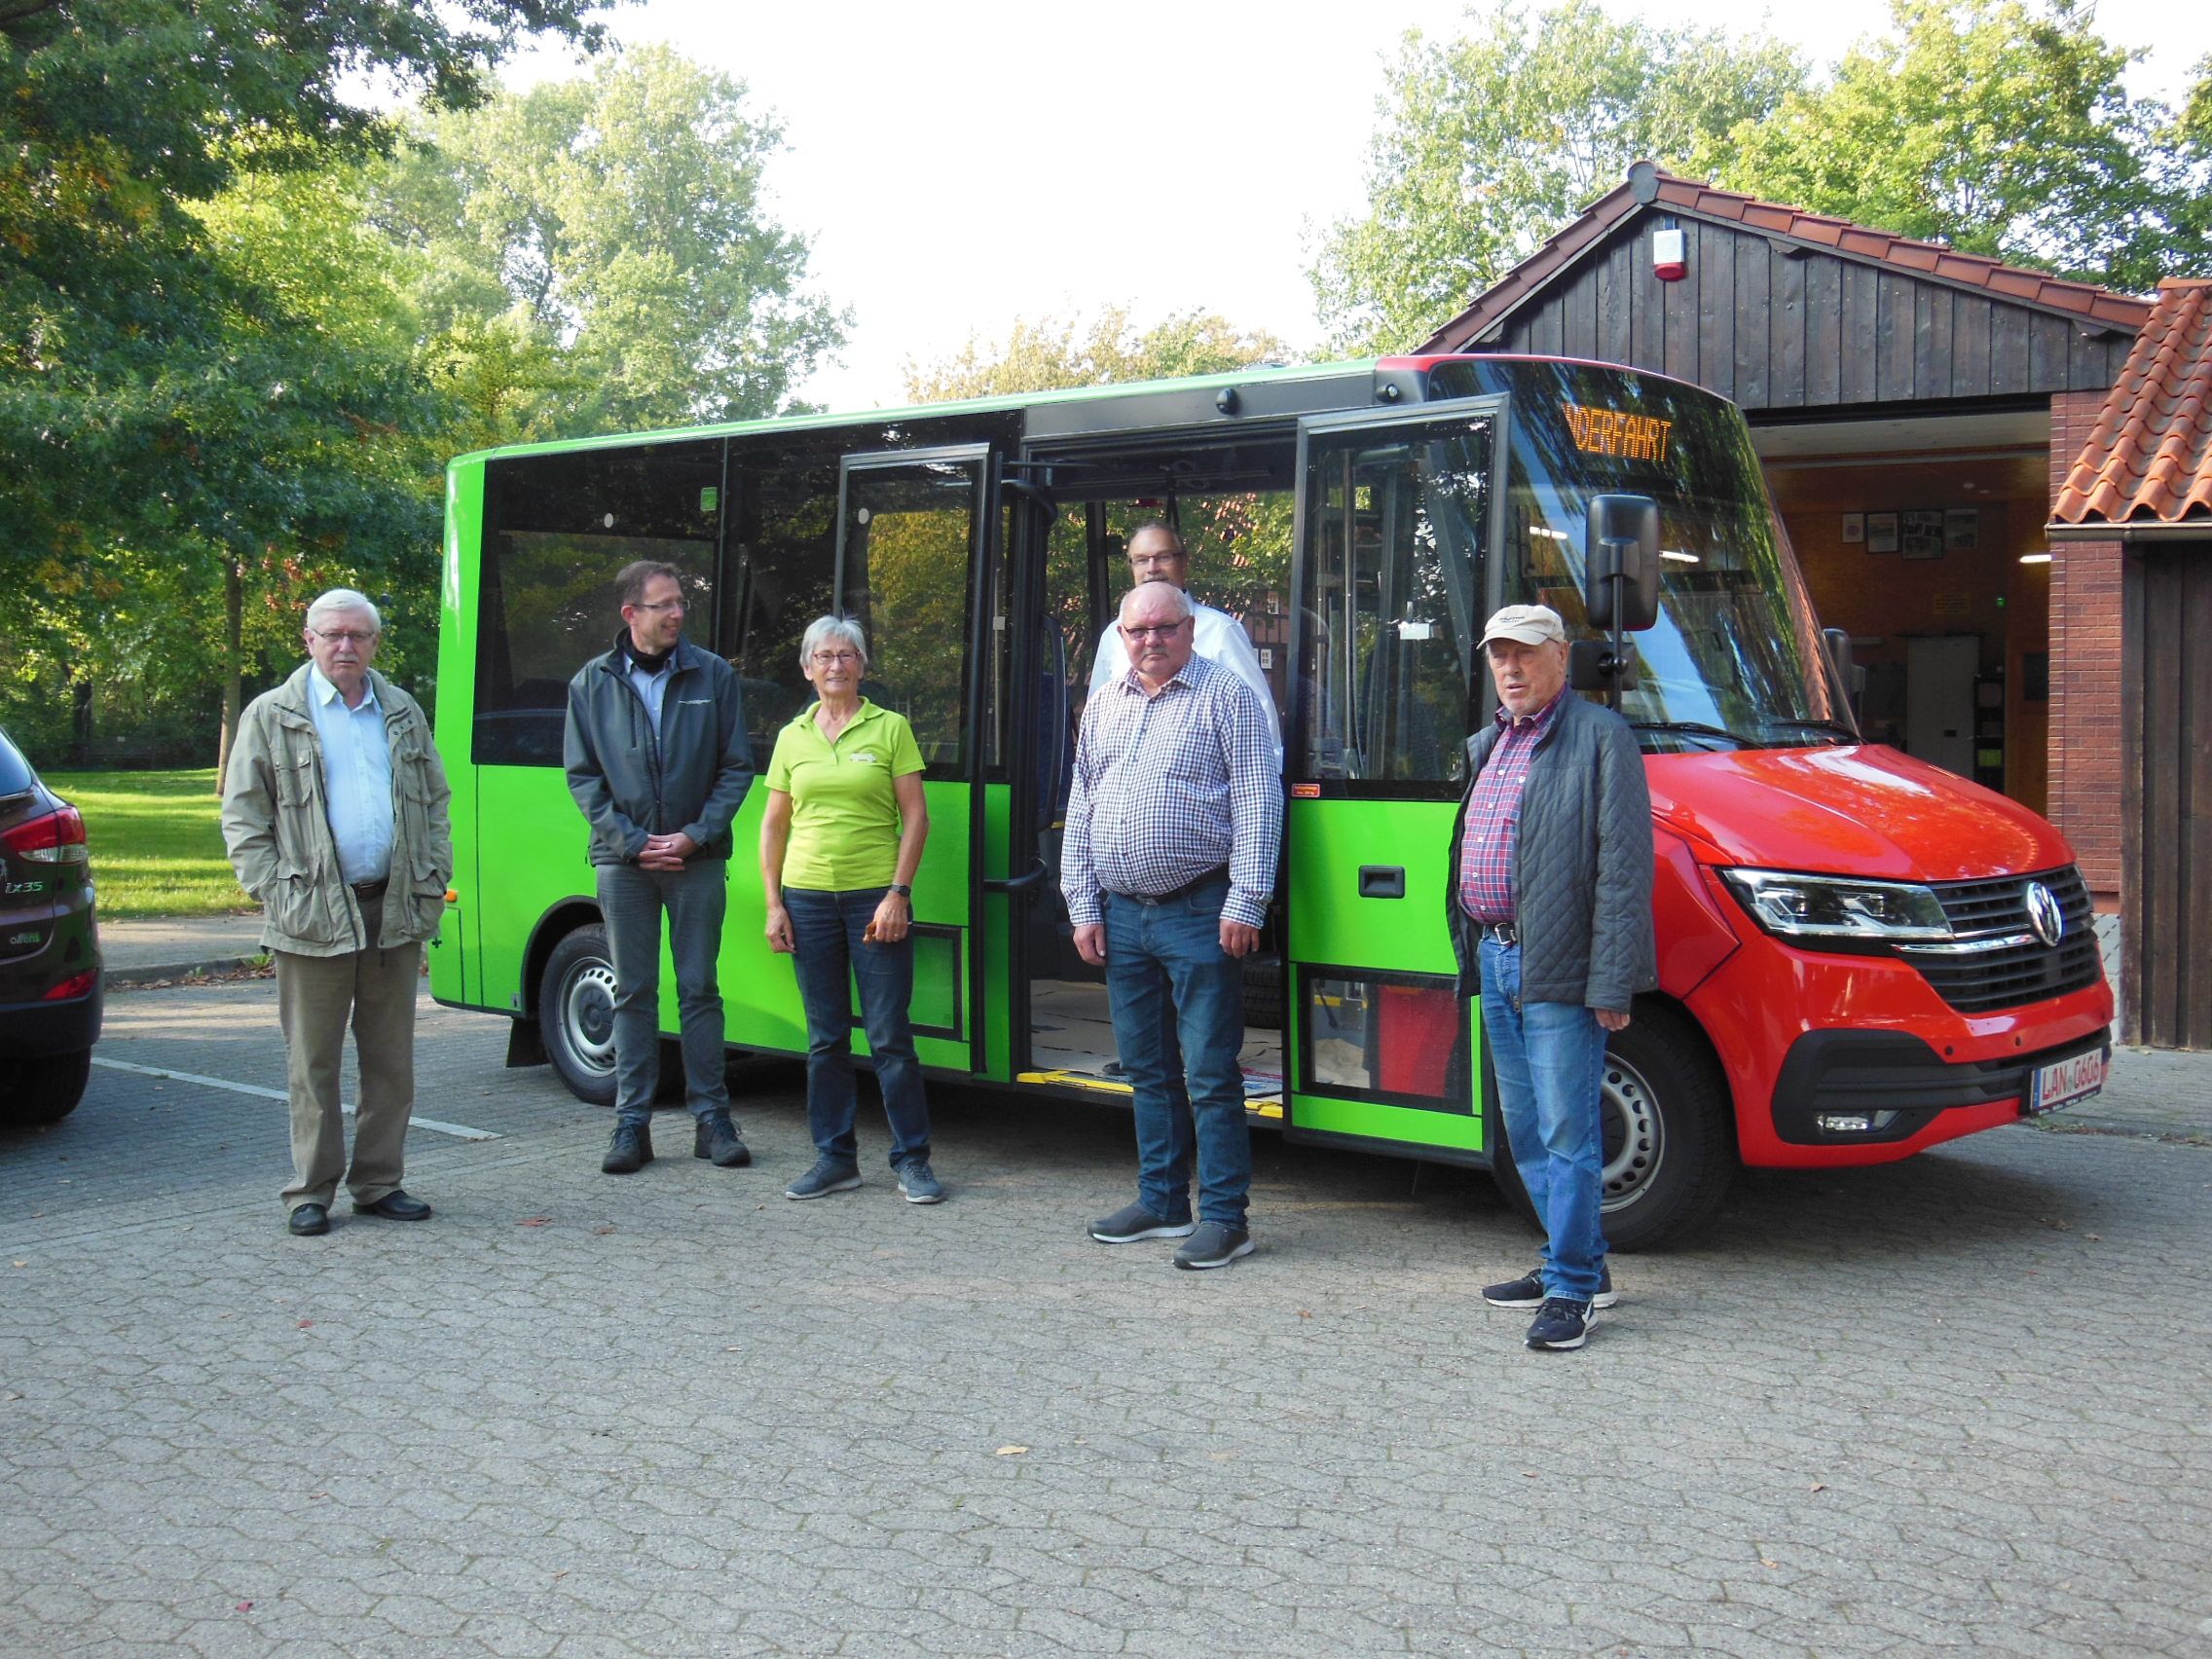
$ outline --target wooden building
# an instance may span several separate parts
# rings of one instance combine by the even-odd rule
[[[1747,412],[1774,497],[1825,622],[1849,630],[1870,678],[1862,713],[1869,734],[1988,785],[2053,818],[2072,839],[2102,912],[2120,912],[2125,891],[2161,903],[2127,868],[2146,828],[2122,810],[2122,563],[2110,540],[2077,544],[2049,530],[2057,498],[2153,319],[2155,303],[1675,177],[1641,162],[1616,186],[1420,348],[1577,355],[1651,368],[1720,391]],[[2150,811],[2212,813],[2212,787],[2176,805],[2150,790]],[[1661,277],[1659,232],[1679,232],[1679,276]],[[2162,733],[2163,704],[2139,701],[2136,718]],[[2212,1044],[2210,1020],[2161,1040]],[[2212,743],[2212,717],[2171,742]],[[2212,922],[2193,935],[2196,955],[2212,959]],[[2194,886],[2212,893],[2212,849],[2206,849]]]

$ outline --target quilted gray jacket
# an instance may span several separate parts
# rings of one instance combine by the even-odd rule
[[[1568,700],[1538,746],[1526,783],[1514,860],[1524,1002],[1571,1002],[1599,1010],[1627,1011],[1635,994],[1657,985],[1653,911],[1654,842],[1645,771],[1634,735],[1618,714],[1565,690]],[[1467,740],[1469,785],[1454,824],[1446,895],[1462,996],[1478,995],[1477,928],[1458,903],[1458,854],[1473,784],[1503,732],[1494,720]]]

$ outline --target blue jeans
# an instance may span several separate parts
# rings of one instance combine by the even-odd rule
[[[680,1026],[688,1108],[697,1119],[727,1110],[723,1008],[716,973],[727,898],[727,860],[702,857],[678,871],[647,870],[630,864],[596,866],[597,886],[616,981],[613,1017],[618,1125],[648,1125],[660,1069],[658,1002],[662,910],[668,912],[670,943],[679,992]]]
[[[808,1026],[807,1110],[811,1135],[821,1155],[857,1169],[857,1088],[851,1043],[851,995],[856,984],[878,1085],[892,1134],[890,1164],[930,1157],[930,1123],[909,1015],[914,957],[912,935],[895,944],[865,941],[865,932],[887,889],[883,887],[837,891],[786,888],[783,895],[795,944],[794,965]]]
[[[1132,1088],[1141,1203],[1164,1221],[1179,1224],[1191,1219],[1189,1188],[1194,1152],[1199,1179],[1199,1219],[1241,1230],[1245,1223],[1252,1164],[1242,1076],[1236,1059],[1244,1037],[1241,963],[1220,950],[1219,926],[1229,885],[1226,876],[1183,897],[1153,903],[1105,893],[1106,977],[1120,1063]]]
[[[1601,1216],[1603,1161],[1601,1100],[1605,1036],[1591,1009],[1569,1003],[1521,1002],[1521,948],[1485,937],[1480,945],[1483,1030],[1492,1060],[1511,1154],[1531,1204],[1547,1235],[1542,1272],[1547,1295],[1588,1303],[1596,1294],[1606,1249]]]

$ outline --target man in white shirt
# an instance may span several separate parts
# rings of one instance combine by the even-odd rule
[[[338,1184],[350,1186],[355,1213],[404,1221],[427,1220],[432,1210],[401,1188],[404,1142],[412,1109],[414,1015],[423,943],[436,934],[453,869],[447,782],[425,716],[411,697],[370,667],[382,636],[375,605],[355,590],[335,588],[310,606],[303,637],[311,661],[244,711],[225,775],[221,825],[240,882],[266,909],[264,943],[275,960],[287,1067],[294,1176],[283,1195],[291,1234],[325,1235]],[[341,1057],[348,1026],[354,1032],[361,1072],[353,1148],[348,1159],[339,1088]]]
[[[1261,705],[1277,775],[1282,767],[1282,746],[1274,695],[1245,629],[1234,616],[1192,599],[1191,606],[1195,628],[1194,654],[1230,669],[1254,689]],[[1132,534],[1126,546],[1133,585],[1163,580],[1188,593],[1188,552],[1178,531],[1162,521],[1144,524]],[[1110,624],[1101,636],[1088,687],[1091,696],[1127,674],[1131,663],[1118,625]]]

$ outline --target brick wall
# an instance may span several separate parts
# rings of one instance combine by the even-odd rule
[[[2048,720],[2049,816],[2072,842],[2087,881],[2105,908],[2117,902],[2120,886],[2121,762],[2120,745],[2122,660],[2121,610],[2122,548],[2119,542],[2052,542],[2049,635],[2050,676]],[[2089,435],[2103,402],[2103,393],[2078,392],[2051,397],[2050,483],[2053,499]]]

